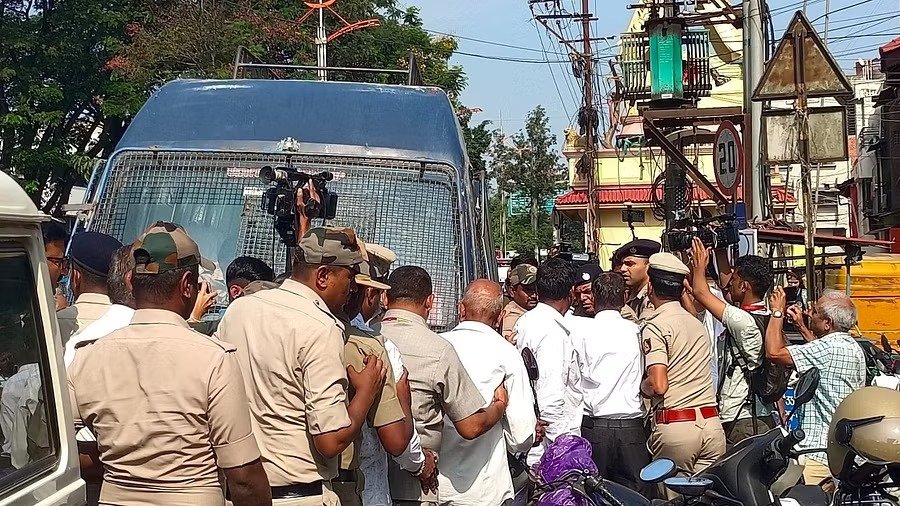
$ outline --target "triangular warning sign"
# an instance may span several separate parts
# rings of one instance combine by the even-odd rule
[[[805,83],[806,94],[807,98],[852,95],[852,88],[848,80],[802,11],[796,11],[772,58],[767,62],[764,73],[752,96],[753,101],[788,99],[798,98],[798,91],[796,81],[799,77],[801,83]],[[802,69],[796,69],[797,60],[802,60]]]

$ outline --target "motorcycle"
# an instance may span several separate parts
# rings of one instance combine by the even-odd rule
[[[775,484],[790,473],[794,483],[799,480],[800,474],[794,461],[800,454],[793,449],[806,437],[802,430],[787,431],[784,427],[777,427],[763,434],[749,438],[737,444],[714,464],[692,476],[676,476],[678,469],[670,459],[657,459],[642,470],[640,479],[649,483],[660,483],[681,496],[673,500],[653,502],[660,505],[714,505],[757,506],[780,505],[827,506],[828,498],[820,487],[814,486],[798,485],[788,488],[783,482],[780,488]],[[819,381],[818,369],[812,369],[800,375],[795,388],[795,402],[788,419],[798,407],[812,400]],[[786,489],[781,494],[779,488]],[[793,472],[787,473],[793,467]]]
[[[873,346],[867,352],[871,361],[874,365],[876,370],[872,383],[873,386],[879,386],[896,390],[900,390],[900,359],[895,358],[894,350],[886,336],[882,333],[881,338],[881,351]]]

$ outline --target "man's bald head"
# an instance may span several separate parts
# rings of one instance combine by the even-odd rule
[[[501,284],[488,279],[478,279],[471,282],[466,288],[459,308],[461,320],[466,321],[477,321],[493,327],[498,321],[503,305]]]

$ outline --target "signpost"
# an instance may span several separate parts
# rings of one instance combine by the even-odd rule
[[[815,212],[811,188],[811,163],[828,161],[828,153],[824,153],[817,159],[811,151],[811,139],[829,137],[821,132],[811,132],[811,127],[824,129],[835,128],[833,122],[824,121],[815,123],[810,120],[811,113],[806,100],[811,97],[832,97],[852,95],[852,87],[823,42],[802,12],[797,10],[774,54],[767,64],[763,76],[752,97],[753,101],[776,100],[794,100],[795,129],[797,137],[796,152],[801,168],[801,190],[803,201],[807,287],[809,299],[815,301],[817,286],[814,263]],[[846,143],[846,135],[841,135],[841,142]]]
[[[740,136],[735,127],[730,121],[723,121],[716,133],[713,144],[715,149],[713,158],[716,181],[725,194],[734,197],[743,169],[743,150]]]

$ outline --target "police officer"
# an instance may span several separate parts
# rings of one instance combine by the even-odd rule
[[[593,291],[593,282],[603,271],[596,263],[588,262],[579,266],[576,275],[576,279],[574,287],[575,295],[573,303],[573,315],[582,317],[593,318],[596,314]]]
[[[76,297],[75,303],[57,312],[57,316],[63,345],[76,332],[98,319],[106,313],[111,304],[108,294],[107,279],[113,254],[123,245],[118,240],[108,235],[97,232],[88,231],[74,235],[69,252],[71,288]]]
[[[366,357],[376,356],[386,365],[387,375],[383,388],[367,414],[367,427],[375,428],[381,444],[386,451],[393,455],[400,455],[407,447],[414,429],[411,414],[404,410],[398,395],[398,385],[380,335],[354,327],[349,318],[360,314],[363,300],[371,288],[377,291],[388,290],[390,286],[379,281],[373,265],[376,256],[368,253],[368,249],[379,250],[380,245],[366,244],[365,249],[365,258],[355,279],[358,288],[351,296],[343,311],[337,315],[343,326],[345,339],[344,352],[344,364],[358,372],[364,370]],[[362,506],[363,478],[359,473],[362,436],[360,431],[360,437],[342,453],[338,477],[334,482],[334,490],[340,499],[342,506]],[[401,378],[403,396],[409,404],[409,388],[407,379]]]
[[[625,244],[614,253],[614,263],[622,262],[618,271],[623,274],[628,292],[628,300],[622,310],[622,314],[626,319],[637,322],[641,320],[645,311],[652,308],[647,293],[649,281],[648,275],[649,259],[651,255],[660,252],[661,244],[655,241],[644,239],[638,239]]]
[[[366,356],[361,371],[343,364],[344,326],[335,316],[347,303],[363,258],[362,250],[352,228],[311,228],[302,236],[294,253],[291,276],[278,287],[238,298],[229,306],[218,327],[217,337],[237,347],[254,426],[275,505],[330,505],[339,503],[331,482],[337,477],[339,456],[357,438],[374,400],[381,393],[386,371],[378,357]],[[355,393],[347,403],[348,377]]]
[[[271,505],[270,492],[247,410],[248,403],[234,347],[192,331],[186,322],[198,293],[198,269],[201,259],[197,244],[172,223],[158,222],[143,233],[132,247],[135,263],[131,284],[137,308],[130,325],[80,348],[68,370],[70,398],[76,417],[96,433],[101,462],[105,468],[100,504],[224,505],[225,498],[219,480],[219,469],[223,470],[235,505]]]
[[[512,299],[504,308],[504,315],[502,321],[502,334],[505,339],[510,340],[516,323],[521,316],[536,306],[538,302],[536,289],[537,267],[525,263],[515,266],[509,273],[507,283],[508,289]]]
[[[665,457],[674,461],[679,468],[689,473],[706,468],[725,452],[725,436],[719,416],[711,375],[710,341],[703,323],[682,308],[680,302],[685,278],[689,273],[688,267],[671,253],[656,253],[649,258],[648,267],[649,283],[647,294],[653,309],[646,311],[642,325],[642,344],[645,355],[646,377],[641,385],[641,392],[652,400],[653,412],[653,430],[649,439],[649,447],[655,458]]]

